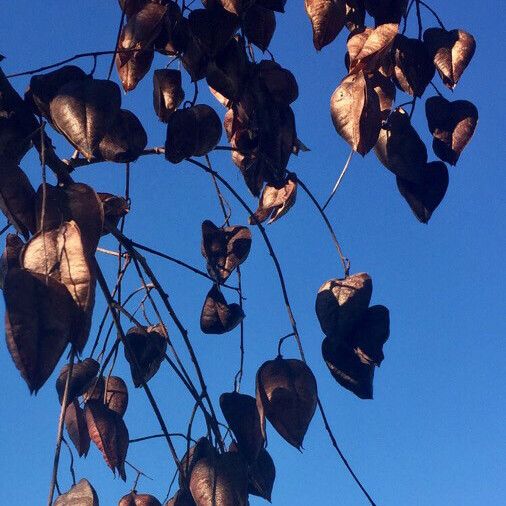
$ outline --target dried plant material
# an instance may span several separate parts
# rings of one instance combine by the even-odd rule
[[[373,148],[377,141],[381,126],[381,115],[379,98],[371,83],[361,71],[346,77],[332,95],[330,105],[331,114],[334,126],[336,130],[352,148],[363,156]]]
[[[256,400],[261,422],[262,432],[265,439],[265,418],[267,418],[279,434],[290,444],[299,450],[302,446],[303,440],[315,411],[317,403],[317,385],[316,380],[312,372],[304,362],[294,359],[284,359],[279,355],[275,360],[265,362],[259,369],[256,376]]]
[[[92,383],[90,387],[84,395],[85,401],[98,400],[104,403],[106,407],[115,412],[119,415],[124,417],[128,404],[128,390],[126,384],[122,378],[115,376],[108,376],[106,377],[100,376],[97,381]]]
[[[275,31],[276,25],[276,18],[274,12],[259,5],[255,4],[246,11],[244,18],[244,32],[249,42],[257,46],[261,51],[265,52],[269,46]]]
[[[185,489],[179,489],[173,497],[166,502],[164,506],[195,506],[195,503],[191,494],[189,490]]]
[[[229,226],[219,228],[209,220],[205,220],[202,224],[202,243],[201,250],[202,254],[207,261],[207,269],[209,273],[217,282],[221,283],[225,282],[238,265],[242,264],[248,256],[251,246],[251,233],[247,226]]]
[[[405,14],[408,4],[408,0],[365,0],[365,7],[367,11],[375,20],[377,26],[386,23],[399,23]]]
[[[433,150],[437,157],[451,165],[456,165],[460,155],[473,136],[476,127],[478,122],[478,111],[474,104],[465,100],[459,100],[451,102],[440,96],[434,96],[426,100],[426,113],[429,129],[434,138],[433,141]]]
[[[362,0],[345,0],[346,11],[345,26],[351,33],[364,27],[365,23],[365,8]]]
[[[145,50],[133,51],[126,62],[122,63],[121,57],[121,53],[116,54],[116,66],[123,88],[127,92],[132,91],[150,70],[154,57],[154,51],[149,48]]]
[[[175,111],[169,118],[167,126],[167,135],[165,147],[165,155],[166,159],[173,163],[178,163],[189,157],[196,156],[203,156],[211,151],[218,143],[221,137],[222,131],[221,122],[216,112],[209,106],[204,104],[200,104],[184,109]]]
[[[128,494],[122,497],[119,502],[117,506],[162,506],[160,502],[153,496],[149,494],[139,494],[135,489]]]
[[[137,388],[148,382],[157,372],[165,356],[167,345],[166,335],[167,336],[165,327],[161,324],[145,327],[133,327],[126,333],[125,357],[129,363],[134,384]]]
[[[265,186],[262,192],[257,209],[254,215],[249,218],[249,224],[262,223],[269,218],[268,224],[271,224],[288,212],[290,208],[294,205],[296,199],[297,189],[297,182],[295,174],[291,174],[286,180],[285,184],[278,187],[269,185]]]
[[[255,2],[255,0],[216,0],[223,8],[229,12],[238,16],[242,16]]]
[[[7,346],[15,365],[28,385],[31,393],[36,393],[48,379],[68,344],[76,310],[75,304],[65,286],[54,279],[22,269],[13,269],[8,271],[4,281],[4,296],[6,307],[6,316],[5,329]]]
[[[260,417],[254,397],[236,392],[224,393],[220,396],[220,406],[228,426],[235,436],[239,450],[249,463],[255,462],[264,444],[264,438],[262,432],[260,421]]]
[[[117,84],[107,80],[90,79],[80,81],[72,81],[60,87],[56,96],[50,103],[50,112],[54,125],[83,156],[89,160],[100,156],[99,145],[101,139],[112,125],[120,108],[121,100],[120,90]]]
[[[255,67],[254,71],[259,80],[265,87],[271,98],[277,103],[284,106],[288,106],[298,98],[299,91],[297,82],[294,76],[291,72],[272,60],[261,60]]]
[[[90,437],[101,453],[106,463],[113,471],[118,470],[120,477],[126,482],[126,477],[124,464],[128,449],[129,439],[129,435],[128,430],[121,416],[108,408],[101,401],[91,400],[86,403],[85,410],[86,420]]]
[[[360,356],[361,361],[368,362],[379,367],[384,358],[383,347],[390,335],[390,325],[389,310],[384,306],[380,305],[376,305],[368,308],[355,328],[351,341],[353,347],[356,354]]]
[[[74,399],[67,407],[65,413],[64,423],[70,438],[76,449],[79,457],[86,456],[89,450],[91,440],[88,431],[84,410],[80,407],[78,399]]]
[[[196,38],[190,33],[181,61],[185,69],[188,73],[192,82],[196,82],[202,79],[206,76],[207,68],[210,58],[208,54]]]
[[[4,289],[4,281],[9,270],[20,268],[19,256],[24,246],[22,239],[17,234],[7,234],[6,239],[6,245],[4,250],[0,259],[0,289]]]
[[[182,489],[187,488],[193,469],[199,460],[206,458],[212,461],[216,458],[217,452],[207,438],[202,437],[197,440],[196,444],[189,448],[189,451],[185,454],[181,460],[181,466],[182,474],[179,475],[179,484]]]
[[[438,71],[445,85],[450,89],[454,89],[471,60],[475,52],[476,44],[474,37],[469,33],[463,30],[456,29],[449,31],[439,28],[429,28],[424,32],[423,39]]]
[[[177,109],[184,99],[185,95],[182,85],[181,76],[181,71],[174,69],[157,69],[153,75],[153,102],[155,112],[161,121],[166,123],[173,112]]]
[[[94,489],[87,479],[81,479],[77,484],[72,487],[69,491],[59,496],[55,501],[54,506],[99,506],[99,502],[98,497]]]
[[[228,304],[217,285],[213,285],[206,297],[202,310],[200,318],[200,327],[203,333],[208,334],[221,334],[226,333],[234,329],[244,319],[245,315],[240,305],[236,303]]]
[[[8,220],[25,239],[28,239],[29,235],[35,232],[35,215],[34,211],[35,195],[35,191],[26,175],[17,164],[6,159],[0,159],[0,208]]]
[[[271,502],[273,488],[276,475],[276,471],[274,463],[271,456],[266,450],[262,448],[257,459],[250,467],[250,475],[248,489],[249,494],[261,497]]]
[[[50,113],[50,102],[58,95],[58,91],[60,87],[72,81],[81,81],[89,78],[82,69],[76,66],[68,65],[59,68],[51,72],[32,76],[29,87],[25,94],[25,101],[32,104],[34,112],[43,116],[50,121],[52,121]]]
[[[256,5],[262,6],[262,7],[278,12],[283,13],[285,12],[285,8],[284,8],[287,0],[256,0]]]
[[[340,385],[352,392],[362,399],[373,399],[373,392],[374,365],[367,360],[361,361],[360,356],[352,349],[346,346],[341,342],[326,336],[322,343],[322,355],[332,375]]]
[[[216,505],[225,506],[246,506],[248,503],[248,476],[246,463],[240,454],[228,452],[217,456],[213,459],[207,458],[200,459],[195,465],[191,474],[190,485],[189,487],[196,506],[212,506]]]
[[[333,336],[340,338],[349,335],[355,325],[363,316],[369,305],[372,293],[372,279],[367,273],[358,273],[342,279],[332,279],[324,283],[318,290],[315,307],[317,316],[324,334]]]
[[[320,50],[334,40],[345,25],[346,17],[346,3],[342,0],[305,0],[305,8],[312,25],[313,35],[313,43],[316,50]]]
[[[435,69],[432,59],[424,43],[416,39],[408,38],[402,35],[398,34],[395,40],[393,48],[393,58],[394,68],[393,77],[397,86],[402,90],[410,95],[417,97],[421,97],[434,75]]]
[[[371,85],[378,96],[381,114],[381,118],[384,122],[390,114],[392,106],[395,100],[396,94],[396,88],[392,81],[380,72],[376,72],[370,76],[370,81]]]
[[[127,215],[130,209],[127,201],[123,197],[114,195],[109,193],[98,192],[97,195],[103,207],[104,219],[107,222],[116,227],[119,223],[120,219]],[[107,235],[108,233],[104,228],[102,231],[102,235]]]
[[[154,43],[154,47],[159,52],[171,56],[175,56],[185,51],[190,37],[189,24],[187,18],[184,18],[180,8],[175,1],[168,0],[164,0],[167,10],[164,17],[160,33]]]
[[[89,387],[96,377],[100,368],[100,364],[92,358],[86,358],[84,361],[74,364],[72,368],[72,375],[69,384],[68,397],[67,402],[70,404],[76,398],[82,395]],[[70,364],[66,364],[62,368],[56,381],[56,388],[60,403],[61,404],[63,400],[64,392],[70,366]]]
[[[414,128],[412,127],[409,116],[403,109],[396,109],[389,117],[387,123],[383,125],[379,135],[378,140],[374,149],[375,153],[382,164],[397,176],[406,180],[417,183],[421,182],[423,178],[423,170],[427,162],[427,150],[425,145]]]
[[[104,160],[120,163],[127,163],[135,161],[141,155],[147,144],[147,134],[137,116],[130,111],[121,109],[119,112],[114,123],[105,135],[100,142],[99,149]]]
[[[442,201],[445,195],[449,181],[448,171],[444,162],[432,162],[425,165],[421,183],[410,182],[397,177],[397,184],[399,191],[411,208],[418,220],[423,223],[428,223],[434,211]]]

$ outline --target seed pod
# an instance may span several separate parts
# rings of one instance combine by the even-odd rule
[[[118,53],[116,56],[116,66],[123,88],[127,92],[132,91],[150,70],[154,57],[154,51],[150,48],[144,49],[146,50],[133,51],[127,61],[123,63],[120,56],[123,53]]]
[[[245,315],[240,305],[236,303],[228,304],[217,285],[213,285],[207,295],[201,312],[200,321],[200,326],[203,333],[208,334],[221,334],[226,333],[234,329],[243,319]]]
[[[346,15],[346,4],[341,0],[305,0],[305,8],[312,25],[313,35],[313,42],[315,49],[319,51],[334,40],[345,25]]]
[[[260,421],[260,417],[254,397],[236,392],[224,393],[220,396],[220,406],[229,427],[236,437],[239,450],[249,463],[253,463],[257,458],[263,446],[264,442]]]
[[[0,260],[0,287],[3,291],[5,277],[9,271],[16,268],[20,268],[19,257],[20,254],[24,245],[22,240],[17,234],[7,234],[6,239],[6,246]]]
[[[107,193],[98,192],[97,194],[103,206],[104,217],[104,221],[108,222],[116,227],[122,217],[126,216],[130,210],[128,202],[122,197]],[[108,233],[104,228],[101,235],[107,235]]]
[[[362,0],[345,0],[346,12],[345,25],[350,32],[353,32],[360,29],[364,27],[365,23],[365,8]]]
[[[120,163],[127,163],[135,161],[141,155],[147,144],[147,134],[137,116],[130,111],[121,109],[118,114],[115,122],[100,142],[99,149],[104,160]]]
[[[115,376],[107,376],[104,380],[104,376],[100,376],[97,381],[92,384],[84,396],[85,401],[96,400],[103,402],[108,408],[121,416],[125,414],[128,404],[128,390],[126,384],[122,378]]]
[[[118,0],[119,5],[121,9],[125,14],[128,18],[134,15],[142,9],[150,0]]]
[[[68,398],[67,403],[72,403],[74,399],[82,395],[88,388],[95,378],[100,368],[100,364],[96,361],[90,358],[87,358],[82,362],[74,364],[72,368],[72,375],[69,384]],[[56,388],[61,405],[62,402],[70,364],[66,364],[61,370],[56,382]]]
[[[247,467],[246,463],[239,453],[227,453],[217,455],[214,459],[206,458],[200,459],[196,464],[191,474],[190,485],[190,490],[196,506],[212,506],[216,505],[225,506],[246,506],[248,503],[248,480]]]
[[[365,7],[367,11],[375,20],[377,26],[386,23],[399,23],[406,12],[408,0],[365,0]]]
[[[185,489],[181,489],[177,491],[174,497],[173,497],[166,502],[164,506],[195,506],[195,503],[191,494],[189,490]]]
[[[269,60],[262,60],[253,68],[256,76],[266,89],[270,96],[275,102],[285,106],[289,105],[297,99],[299,94],[297,81],[292,73],[277,63]]]
[[[81,479],[77,484],[72,487],[69,491],[59,496],[56,500],[53,506],[99,506],[99,501],[96,492],[87,479]]]
[[[347,277],[343,279],[332,279],[326,282],[319,288],[316,300],[315,309],[323,332],[327,335],[331,335],[340,338],[348,336],[357,322],[358,322],[368,308],[372,293],[372,281],[369,275],[365,273],[359,273]]]
[[[251,7],[255,0],[216,0],[224,9],[233,14],[240,17]]]
[[[416,131],[412,126],[410,122],[409,115],[402,109],[397,109],[389,116],[387,124],[381,128],[377,143],[374,148],[376,154],[381,163],[398,177],[416,183],[420,183],[423,178],[423,170],[427,162],[427,150],[423,142]]]
[[[185,51],[187,46],[190,35],[188,20],[183,16],[180,8],[175,1],[167,0],[165,2],[167,10],[163,20],[160,33],[154,43],[155,49],[159,52],[170,56],[174,56]]]
[[[456,165],[460,155],[473,136],[476,127],[478,122],[478,111],[474,104],[465,100],[459,100],[451,102],[442,97],[436,96],[426,100],[426,113],[429,129],[434,138],[433,141],[433,148],[434,152],[438,158],[451,164]]]
[[[67,407],[65,412],[64,423],[70,438],[76,449],[79,457],[86,456],[89,450],[91,440],[88,431],[84,411],[80,406],[78,400],[74,399]]]
[[[149,494],[140,494],[135,490],[126,495],[121,498],[117,506],[162,506],[160,502],[153,496]]]
[[[188,485],[193,469],[199,460],[206,458],[212,461],[217,456],[216,451],[209,441],[206,437],[200,437],[197,441],[181,459],[181,467],[182,473],[179,477],[179,484],[181,488],[185,488]]]
[[[270,502],[271,502],[272,492],[276,475],[276,471],[274,463],[269,453],[265,449],[261,449],[257,459],[250,467],[250,475],[248,489],[249,494],[255,495],[263,498]]]
[[[285,9],[284,8],[287,0],[256,0],[256,5],[262,6],[263,7],[277,12],[284,13]]]
[[[186,158],[194,156],[203,156],[213,149],[218,143],[221,137],[222,131],[221,122],[214,109],[204,104],[201,104],[184,109],[175,111],[168,120],[167,129],[167,135],[165,147],[165,155],[166,159],[173,163],[178,163]]]
[[[454,89],[471,60],[475,52],[476,44],[474,37],[470,33],[458,29],[447,31],[441,28],[429,28],[424,33],[423,40],[445,85],[450,89]]]
[[[327,337],[322,341],[322,355],[332,375],[340,385],[349,390],[362,399],[373,399],[373,387],[374,365],[367,360],[361,361],[359,356],[353,350],[334,339]]]
[[[134,327],[129,330],[126,335],[125,357],[129,363],[134,384],[137,388],[148,382],[157,372],[165,356],[165,352],[167,347],[166,336],[166,328],[161,324],[146,327]]]
[[[153,75],[153,102],[155,111],[160,120],[167,123],[170,115],[177,109],[184,99],[185,96],[181,81],[181,71],[173,69],[157,69]]]
[[[121,416],[106,407],[101,401],[91,400],[86,403],[85,413],[89,434],[91,439],[100,451],[106,463],[114,472],[117,469],[123,481],[126,481],[126,477],[124,465],[129,443],[129,435],[128,430]]]
[[[259,5],[255,4],[246,11],[244,18],[244,32],[249,42],[257,46],[261,51],[265,52],[269,46],[276,28],[276,20],[274,12]]]
[[[284,359],[280,355],[274,360],[265,362],[259,369],[256,376],[256,398],[263,434],[265,439],[265,416],[269,420],[278,433],[290,444],[299,450],[302,446],[303,440],[315,411],[317,403],[317,387],[316,380],[312,372],[304,362],[294,359]]]

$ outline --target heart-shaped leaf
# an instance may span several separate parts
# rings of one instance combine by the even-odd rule
[[[181,76],[181,71],[174,69],[157,69],[153,75],[153,102],[155,111],[160,120],[166,123],[173,112],[177,109],[184,99],[185,94],[182,87]]]
[[[259,369],[256,376],[256,395],[257,405],[260,416],[262,431],[265,439],[265,418],[267,418],[279,434],[290,444],[300,450],[305,435],[316,408],[317,402],[317,387],[316,380],[312,372],[304,362],[294,359],[284,359],[279,355],[275,360],[265,362]]]
[[[72,487],[69,491],[59,496],[56,500],[53,506],[99,506],[99,501],[96,492],[87,479],[81,479],[77,484]]]
[[[265,8],[257,4],[255,4],[246,11],[244,18],[244,32],[249,42],[255,45],[264,52],[267,50],[274,34],[276,27],[276,20],[274,11]]]
[[[305,8],[312,25],[313,37],[313,43],[316,50],[320,50],[334,40],[345,25],[346,17],[346,6],[343,0],[305,0]]]
[[[67,407],[65,412],[64,423],[70,438],[76,449],[79,457],[86,456],[89,450],[91,440],[88,431],[84,410],[79,406],[79,401],[75,398]]]
[[[94,400],[98,400],[103,403],[111,410],[122,416],[125,414],[128,404],[128,390],[126,384],[122,378],[115,376],[108,376],[106,377],[100,376],[97,381],[92,384],[84,396],[85,401]]]
[[[149,494],[139,494],[135,489],[128,494],[122,497],[119,502],[117,506],[162,506],[160,502],[153,496]]]
[[[206,334],[221,334],[226,333],[234,329],[243,319],[245,315],[240,305],[236,303],[228,304],[217,285],[213,285],[206,297],[202,310],[200,318],[200,326],[202,331]]]
[[[68,402],[69,404],[76,398],[82,395],[89,387],[96,377],[100,368],[100,364],[92,358],[86,358],[84,361],[74,364],[72,368],[72,374],[69,385],[68,398]],[[61,370],[56,382],[56,388],[60,403],[61,404],[63,400],[64,392],[70,366],[70,364],[66,364]]]

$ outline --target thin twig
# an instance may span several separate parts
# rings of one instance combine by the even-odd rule
[[[73,452],[70,446],[66,440],[65,437],[62,437],[62,441],[68,449],[70,458],[70,462],[69,469],[71,474],[73,486],[77,485],[76,484],[76,479],[74,467],[74,457]]]
[[[436,19],[441,28],[446,31],[446,29],[442,21],[435,11],[428,5],[423,1],[421,0],[419,0],[419,4],[425,7]]]
[[[296,335],[292,332],[280,338],[278,342],[278,356],[281,356],[281,349],[283,342],[287,339],[291,337],[293,337]]]
[[[119,26],[118,28],[115,46],[115,50],[112,57],[108,73],[107,80],[110,80],[114,66],[116,58],[118,48],[124,21],[125,17],[125,11],[122,9]]]
[[[0,231],[0,236],[4,234],[12,225],[12,224],[8,222]]]
[[[325,210],[334,196],[338,189],[347,171],[354,153],[354,150],[352,149],[338,178],[329,197],[327,199],[323,206],[322,205],[322,210]]]
[[[162,438],[166,436],[162,433],[163,434],[157,434],[136,438],[128,440],[130,444],[158,438]],[[182,433],[176,433],[178,432],[175,433],[170,433],[168,434],[172,437],[181,437],[185,439],[186,441],[187,437],[188,436]],[[190,438],[191,442],[195,442],[195,440]]]

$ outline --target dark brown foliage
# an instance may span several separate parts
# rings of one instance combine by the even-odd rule
[[[117,506],[162,506],[160,502],[153,496],[149,494],[139,493],[135,490],[126,495],[121,498]]]
[[[346,3],[342,0],[305,0],[305,8],[312,25],[313,35],[313,44],[316,49],[320,50],[334,40],[345,25],[346,17]]]
[[[216,451],[207,438],[203,437],[197,440],[196,444],[189,448],[189,451],[185,454],[181,460],[181,468],[183,472],[179,477],[179,484],[181,488],[188,486],[193,469],[199,460],[206,458],[210,460],[214,460],[216,456]]]
[[[111,410],[117,412],[121,417],[125,414],[128,404],[128,390],[126,384],[122,378],[115,376],[108,376],[106,377],[100,376],[96,382],[92,384],[84,396],[86,403],[90,400],[98,400],[102,402]]]
[[[200,321],[200,329],[206,334],[221,334],[226,333],[234,329],[243,319],[245,315],[239,304],[235,303],[227,304],[224,296],[217,285],[213,285],[207,295],[201,312]]]
[[[74,399],[67,407],[65,413],[64,423],[70,438],[76,449],[79,457],[86,456],[89,450],[91,440],[89,434],[84,411],[80,406],[78,400]]]
[[[255,45],[263,51],[266,51],[274,34],[276,27],[276,18],[274,12],[257,4],[248,9],[244,17],[244,32],[249,42]]]
[[[167,123],[170,116],[179,106],[182,102],[185,96],[181,80],[181,71],[173,69],[157,69],[153,75],[153,102],[155,111],[160,120]]]
[[[68,403],[71,403],[77,397],[81,396],[89,387],[96,377],[100,368],[100,364],[96,361],[90,358],[86,358],[85,361],[74,364],[72,368],[72,375],[69,383],[68,396]],[[56,388],[60,402],[62,404],[65,387],[67,380],[70,364],[66,364],[61,370],[56,381]]]

